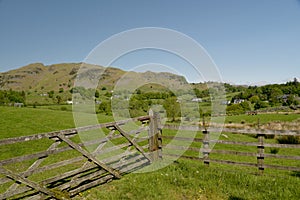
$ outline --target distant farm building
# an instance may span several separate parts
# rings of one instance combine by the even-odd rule
[[[245,101],[244,99],[234,99],[233,104],[239,104]]]
[[[223,101],[219,104],[224,105],[228,105],[232,102],[229,100],[227,101]]]
[[[25,105],[22,103],[14,103],[14,107],[23,107]]]
[[[190,101],[195,102],[203,102],[202,98],[194,98]]]

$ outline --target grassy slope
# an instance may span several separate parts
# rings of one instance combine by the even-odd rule
[[[17,108],[1,107],[0,105],[0,111],[1,115],[0,120],[0,139],[12,137],[16,137],[26,135],[31,135],[33,134],[47,132],[72,128],[74,127],[74,122],[72,112],[68,111],[60,111],[61,106],[49,106],[34,108]],[[99,123],[107,122],[113,119],[111,116],[99,115],[98,116]],[[64,106],[69,110],[72,108],[69,106]]]
[[[83,193],[78,199],[86,198],[87,199],[187,199],[288,199],[300,199],[299,189],[300,181],[299,177],[290,176],[278,177],[280,176],[273,177],[269,175],[261,176],[257,176],[246,174],[247,168],[213,164],[208,168],[203,166],[202,162],[186,161],[180,160],[179,162],[169,166],[166,168],[155,172],[143,174],[129,174],[120,180],[114,181],[108,184],[99,186]],[[0,138],[16,137],[17,136],[70,128],[74,127],[74,123],[72,117],[72,112],[66,111],[60,111],[60,107],[54,107],[23,108],[14,108],[0,107],[1,118],[0,119]],[[21,146],[16,150],[11,149],[1,150],[1,158],[24,153],[25,149]],[[250,141],[255,139],[248,136],[241,136],[234,134],[228,134],[229,140]],[[26,152],[42,149],[44,144],[36,143],[34,147],[26,150]],[[112,121],[111,117],[100,115],[99,122]],[[280,149],[279,153],[299,155],[298,151],[288,152],[290,151],[282,152]],[[251,150],[246,147],[231,150],[247,151]],[[239,160],[251,162],[247,157],[240,157]],[[224,149],[224,146],[216,146],[217,149]],[[165,134],[172,135],[172,132],[164,131]],[[228,159],[229,157],[223,156],[222,159]],[[253,168],[248,171],[256,171]],[[267,154],[270,150],[266,149]],[[226,150],[231,147],[225,147]],[[256,151],[255,147],[252,151]],[[186,155],[190,155],[187,151]],[[234,172],[225,171],[230,170]],[[233,160],[238,158],[232,158]]]
[[[246,174],[239,171],[235,172],[228,172],[223,169],[215,167],[207,167],[200,163],[195,161],[179,160],[180,161],[158,171],[144,174],[130,174],[121,179],[92,189],[82,194],[78,199],[165,199],[219,199],[266,199],[300,199],[299,182],[299,178],[293,177],[283,178],[279,177],[257,176]]]

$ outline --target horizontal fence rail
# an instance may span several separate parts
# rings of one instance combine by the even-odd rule
[[[212,163],[229,164],[241,166],[257,167],[261,174],[266,168],[295,171],[300,171],[300,155],[285,155],[265,153],[265,147],[278,148],[283,148],[300,149],[300,144],[287,144],[265,143],[265,137],[272,136],[300,136],[300,130],[277,130],[255,129],[250,129],[210,127],[205,128],[198,126],[174,125],[164,124],[163,130],[197,131],[202,133],[202,137],[200,138],[183,137],[182,134],[180,137],[167,135],[162,135],[163,140],[187,141],[196,143],[198,147],[190,146],[189,147],[177,145],[172,145],[165,142],[163,144],[163,152],[167,150],[167,153],[163,153],[164,156],[179,157],[196,160],[200,160],[207,164]],[[214,132],[230,133],[248,135],[257,137],[257,142],[252,142],[227,140],[213,140],[209,139],[209,135]],[[253,157],[258,161],[255,163],[210,158],[210,154],[219,154]],[[244,147],[242,146],[256,147],[257,152],[249,152],[224,149],[225,150],[217,149],[210,149],[209,146],[210,143],[237,146]],[[265,158],[272,158],[299,161],[298,166],[288,166],[269,164],[264,163]],[[181,156],[175,153],[169,153],[171,149],[175,152],[178,150],[185,150],[188,152],[192,152],[201,153],[197,156],[181,155]]]
[[[120,121],[100,124],[71,129],[6,139],[0,140],[0,149],[2,153],[0,160],[0,199],[18,199],[22,198],[35,199],[45,199],[49,198],[60,199],[69,199],[81,192],[87,189],[112,180],[121,178],[122,175],[141,168],[152,163],[156,153],[151,149],[155,149],[153,138],[158,132],[158,123],[156,117],[152,115]],[[82,141],[81,142],[79,133],[91,134],[91,139]],[[104,133],[102,137],[93,137],[94,131],[100,130]],[[26,152],[20,153],[23,149]],[[44,150],[34,150],[39,148]]]

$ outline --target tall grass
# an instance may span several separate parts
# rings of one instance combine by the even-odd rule
[[[244,173],[240,171],[235,171],[229,172],[223,169],[216,167],[207,167],[196,161],[178,160],[177,162],[161,170],[149,173],[141,174],[131,174],[127,175],[121,179],[92,189],[82,193],[76,199],[143,199],[147,200],[154,199],[201,199],[251,199],[255,200],[260,199],[300,199],[300,193],[299,188],[300,180],[296,177],[290,177],[286,178],[265,176],[257,176]]]

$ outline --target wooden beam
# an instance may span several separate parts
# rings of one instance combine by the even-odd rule
[[[117,178],[121,178],[121,176],[119,172],[108,166],[100,161],[94,156],[85,150],[80,146],[69,139],[62,134],[59,134],[58,137],[65,142],[71,147],[79,152],[84,156],[93,162],[97,165],[101,167],[107,171],[112,174]]]
[[[60,200],[69,199],[68,197],[63,197],[42,186],[41,186],[38,184],[20,176],[17,174],[16,174],[11,171],[0,166],[0,173],[9,177],[14,180],[22,183],[28,186],[37,191],[41,192],[57,199],[62,199]]]
[[[148,133],[149,141],[149,149],[152,162],[158,160],[159,156],[159,146],[158,135],[159,127],[158,120],[159,122],[159,117],[158,113],[154,112],[151,110],[149,111],[150,121]]]
[[[180,137],[176,136],[168,136],[162,135],[162,137],[161,135],[162,139],[170,139],[174,140],[187,141],[199,142],[203,142],[203,139],[197,138]]]
[[[50,132],[37,134],[25,136],[17,137],[13,138],[9,138],[0,140],[0,146],[3,145],[11,144],[20,142],[24,142],[46,138],[50,138],[57,137],[57,135],[63,133],[64,135],[68,135],[72,136],[76,134],[80,131],[87,131],[96,129],[101,128],[105,128],[111,126],[113,126],[115,124],[121,125],[131,121],[143,121],[148,120],[151,118],[148,116],[143,116],[141,117],[133,118],[119,121],[115,122],[103,123],[101,124],[91,125],[83,127],[69,129],[57,131]]]
[[[222,127],[218,127],[210,126],[209,128],[208,126],[208,131],[213,132],[226,132],[235,133],[250,134],[254,135],[258,134],[273,135],[283,135],[300,136],[300,130],[281,130],[261,129],[256,129],[252,128],[248,129],[244,128],[234,128]],[[176,130],[182,130],[199,131],[203,131],[203,128],[198,126],[177,125],[173,125],[165,124],[164,127],[164,129]]]
[[[27,178],[26,174],[25,176],[24,174],[25,174],[29,171],[31,171],[37,169],[41,163],[45,160],[46,157],[43,157],[39,159],[34,162],[26,171],[21,174],[18,174],[21,176],[25,178]],[[11,185],[7,191],[8,193],[17,189],[17,187],[21,184],[15,183],[12,185]],[[51,144],[51,146],[46,150],[53,150],[62,142],[58,141],[56,142]]]
[[[120,132],[120,134],[126,138],[141,154],[151,162],[151,160],[149,156],[145,154],[144,150],[133,140],[131,139],[129,134],[128,134],[123,130],[118,126],[120,125],[115,124],[115,128]]]

